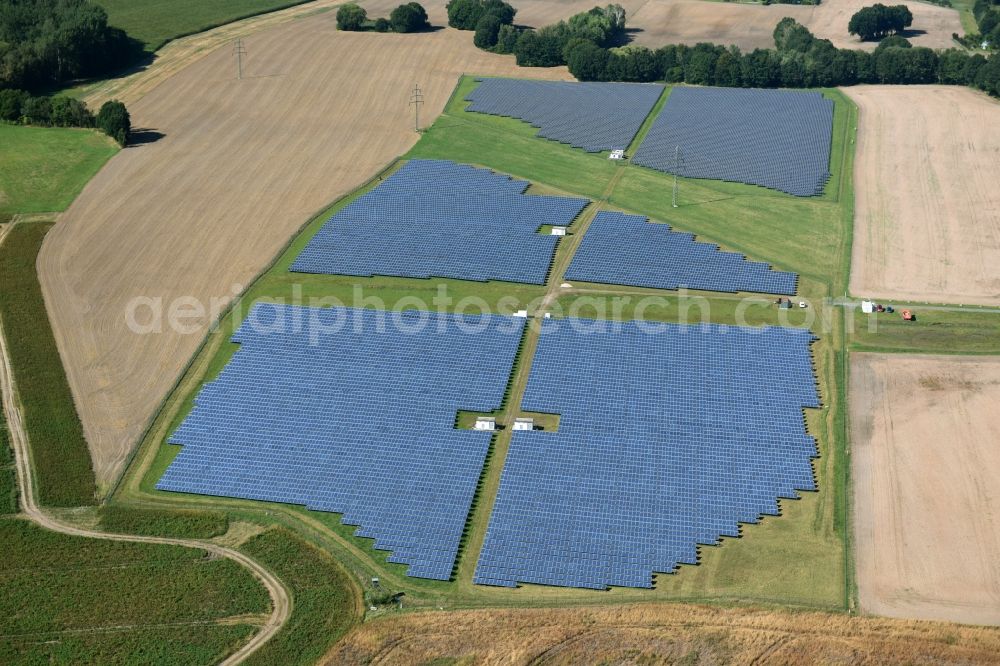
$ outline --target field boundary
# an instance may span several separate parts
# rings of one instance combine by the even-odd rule
[[[61,521],[44,512],[36,502],[28,435],[25,429],[2,321],[0,321],[0,391],[14,455],[18,482],[19,497],[23,513],[30,521],[46,529],[66,535],[126,542],[180,546],[202,550],[215,556],[229,559],[250,571],[267,590],[272,602],[272,611],[268,620],[250,641],[221,663],[228,665],[240,663],[269,641],[287,622],[292,610],[291,595],[282,582],[252,558],[234,549],[204,541],[163,537],[137,536],[107,533],[81,528]]]

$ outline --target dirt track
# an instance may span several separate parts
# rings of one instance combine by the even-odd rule
[[[211,555],[230,559],[249,570],[266,588],[271,598],[272,610],[267,622],[248,642],[221,663],[228,666],[240,663],[256,651],[281,630],[291,615],[292,599],[289,592],[278,578],[251,558],[234,549],[209,542],[196,540],[111,534],[85,529],[59,521],[46,513],[39,507],[35,498],[27,436],[16,397],[16,389],[1,321],[0,323],[0,406],[6,417],[15,459],[20,507],[26,517],[43,528],[73,536],[126,542],[173,545],[200,549]],[[0,244],[7,231],[0,225]]]
[[[1000,624],[1000,416],[1000,358],[852,354],[850,384],[855,527],[859,596],[863,610],[887,616],[947,620],[968,623]]]
[[[855,296],[875,296],[920,301],[1000,305],[1000,193],[995,186],[1000,178],[1000,103],[967,88],[956,86],[861,86],[843,89],[859,105],[860,115],[855,173],[856,204],[851,289]]]
[[[1000,632],[996,629],[807,612],[768,611],[742,607],[725,608],[678,604],[645,604],[603,607],[448,611],[431,611],[389,616],[359,625],[326,656],[325,664],[412,665],[438,663],[521,666],[526,665],[595,663],[620,664],[872,664],[900,663],[967,664],[995,662],[1000,649]]]
[[[262,270],[288,239],[319,208],[362,183],[417,141],[408,92],[419,81],[426,100],[421,116],[425,125],[441,111],[461,73],[516,74],[513,59],[476,50],[469,35],[448,29],[425,35],[337,33],[332,12],[290,22],[246,37],[245,79],[237,81],[230,45],[224,45],[162,83],[131,106],[133,126],[164,134],[158,140],[121,151],[88,185],[46,239],[39,258],[41,280],[56,337],[91,449],[99,483],[104,487],[116,477],[146,423],[201,340],[211,317],[205,314],[184,319],[191,332],[182,335],[165,324],[163,333],[140,335],[131,332],[125,321],[127,304],[135,297],[161,299],[164,312],[182,296],[211,309],[211,298],[225,300]],[[530,71],[534,77],[566,78],[565,68]],[[152,323],[148,308],[142,308],[140,323]]]

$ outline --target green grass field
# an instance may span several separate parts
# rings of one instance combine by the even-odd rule
[[[109,137],[95,130],[29,127],[0,123],[0,198],[0,214],[55,212],[65,210],[90,179],[120,149]]]
[[[0,312],[9,348],[14,378],[23,408],[40,503],[44,505],[68,507],[95,503],[96,489],[90,454],[50,326],[36,270],[36,259],[43,240],[51,225],[47,223],[19,223],[12,228],[0,247]]]
[[[131,36],[143,42],[148,51],[155,51],[172,39],[200,32],[244,18],[300,4],[308,0],[94,0],[107,11],[109,24],[123,29]]]
[[[876,352],[908,352],[938,354],[1000,354],[1000,311],[969,308],[932,309],[918,305],[909,306],[916,314],[916,321],[910,322],[902,320],[899,311],[906,305],[900,305],[894,314],[885,313],[865,315],[858,310],[854,312],[854,323],[851,327],[850,345],[852,350]]]
[[[173,546],[124,543],[73,537],[47,531],[19,519],[0,519],[0,535],[4,556],[0,561],[0,662],[7,664],[150,663],[173,664],[213,664],[247,640],[270,608],[269,596],[252,574],[230,560],[207,558],[203,551]]]
[[[116,504],[101,506],[98,511],[100,529],[105,532],[154,536],[166,536],[182,538],[208,539],[225,534],[229,527],[228,516],[220,512],[188,510],[170,510],[154,508],[135,508]]]
[[[317,216],[275,261],[205,343],[150,430],[113,499],[138,504],[226,510],[232,519],[277,523],[305,536],[334,555],[358,581],[378,575],[388,591],[405,591],[407,607],[527,606],[672,599],[730,603],[749,602],[842,609],[851,605],[851,570],[846,548],[846,456],[844,452],[844,338],[841,309],[821,307],[823,299],[842,292],[847,282],[853,199],[850,179],[856,109],[838,91],[823,91],[836,102],[831,180],[821,198],[801,199],[753,186],[681,179],[679,209],[670,207],[671,177],[534,137],[536,130],[519,121],[464,112],[463,96],[474,83],[464,78],[444,113],[405,157],[441,158],[482,165],[532,181],[531,192],[580,195],[596,200],[597,207],[645,214],[724,247],[802,274],[801,293],[814,308],[779,312],[767,297],[750,297],[745,304],[731,294],[683,293],[576,284],[578,291],[555,301],[562,314],[628,318],[635,316],[638,300],[651,296],[661,299],[641,312],[644,318],[673,321],[684,311],[727,323],[807,325],[822,337],[814,349],[824,406],[807,414],[810,432],[818,438],[821,454],[815,465],[820,491],[781,503],[783,515],[743,529],[744,536],[701,551],[702,565],[684,567],[674,575],[658,575],[654,591],[617,588],[599,595],[582,590],[526,586],[513,590],[474,586],[471,577],[505,451],[503,436],[498,437],[487,464],[452,583],[406,578],[404,565],[386,563],[387,553],[373,550],[371,540],[353,537],[354,528],[342,525],[338,516],[286,505],[158,492],[153,486],[179,449],[162,443],[187,413],[201,384],[219,373],[236,349],[227,339],[252,301],[281,297],[288,302],[360,305],[391,310],[416,305],[401,298],[416,295],[429,304],[442,285],[455,302],[467,296],[478,296],[491,307],[514,304],[532,309],[548,288],[499,283],[293,275],[286,269],[328,216],[367,189],[362,188]],[[553,266],[566,266],[573,240],[561,244]],[[513,397],[523,388],[515,378],[508,393]],[[376,297],[370,302],[357,302],[358,295]]]
[[[359,619],[360,611],[356,587],[347,574],[328,554],[285,529],[271,529],[251,539],[240,547],[241,551],[253,557],[277,575],[291,589],[294,600],[293,613],[287,625],[273,638],[247,660],[246,664],[265,666],[273,665],[314,664]]]

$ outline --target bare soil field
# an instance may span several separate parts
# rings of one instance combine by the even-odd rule
[[[850,389],[857,577],[862,610],[881,615],[1000,625],[1000,412],[1000,358],[852,354]]]
[[[920,301],[1000,305],[1000,196],[995,185],[1000,177],[1000,104],[984,95],[961,86],[860,86],[843,89],[859,105],[860,113],[855,173],[856,206],[851,281],[852,294]]]
[[[790,16],[806,26],[818,37],[829,39],[839,48],[875,49],[875,42],[863,43],[846,32],[850,16],[871,2],[867,0],[824,0],[819,6],[742,4],[693,0],[624,0],[619,3],[626,9],[627,23],[635,43],[655,48],[668,44],[708,42],[736,45],[746,50],[773,47],[773,29],[783,17]],[[912,31],[907,36],[916,47],[947,48],[953,45],[951,33],[964,33],[956,10],[911,0],[904,2],[915,16]],[[515,20],[517,24],[538,28],[590,9],[596,4],[593,0],[521,0],[513,3],[518,10]],[[447,25],[446,0],[432,0],[423,3],[433,24]],[[398,4],[397,0],[369,0],[362,3],[371,17],[386,16]]]
[[[422,35],[336,32],[333,12],[288,22],[246,37],[245,79],[237,81],[231,45],[226,43],[167,79],[129,106],[143,143],[123,150],[91,181],[48,236],[38,261],[41,279],[53,327],[91,450],[99,485],[113,481],[152,414],[200,343],[211,320],[212,299],[225,303],[263,269],[306,220],[333,199],[357,187],[417,141],[408,95],[418,82],[427,100],[421,116],[425,125],[441,112],[461,72],[522,76],[510,56],[488,54],[473,47],[470,34],[448,29]],[[125,321],[129,303],[139,296],[163,314],[161,333],[136,334]],[[532,77],[569,78],[565,68],[527,71]],[[168,325],[171,306],[185,311],[180,328]],[[156,327],[150,307],[142,307],[137,322]]]
[[[325,664],[361,663],[410,665],[435,663],[490,664],[575,664],[580,663],[635,664],[688,663],[693,664],[938,663],[994,663],[1000,647],[1000,633],[997,629],[805,612],[793,613],[737,608],[647,604],[625,606],[552,609],[482,610],[396,614],[359,625],[326,656]]]

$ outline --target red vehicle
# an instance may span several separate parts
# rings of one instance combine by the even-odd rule
[[[915,318],[913,314],[910,310],[906,309],[902,311],[902,317],[904,321],[913,321]]]

